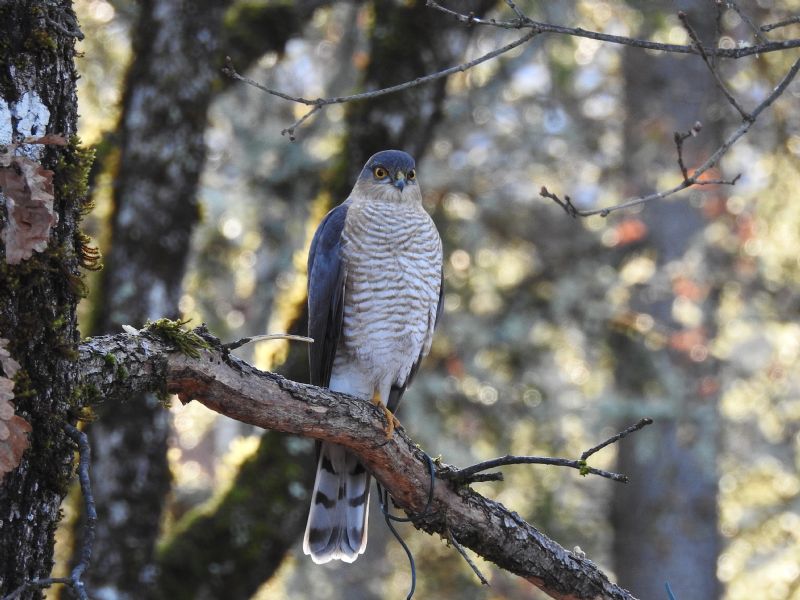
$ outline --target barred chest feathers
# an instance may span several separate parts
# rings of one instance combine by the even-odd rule
[[[442,249],[440,237],[432,220],[419,202],[398,202],[356,199],[348,212],[342,236],[343,244],[342,258],[346,269],[344,314],[340,350],[336,355],[346,355],[360,364],[362,372],[371,374],[376,384],[388,377],[395,383],[404,383],[414,363],[430,349],[441,283]]]

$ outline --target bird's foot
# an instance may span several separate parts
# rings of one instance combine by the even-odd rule
[[[394,432],[395,428],[400,426],[400,422],[382,401],[379,393],[376,391],[371,400],[372,404],[380,408],[384,411],[384,415],[387,421],[387,426],[385,431],[387,440],[391,438]]]

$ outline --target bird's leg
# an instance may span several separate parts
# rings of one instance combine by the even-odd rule
[[[372,404],[382,409],[387,420],[386,437],[387,440],[391,438],[396,427],[400,426],[400,422],[382,401],[381,398],[380,392],[376,390],[371,400]]]

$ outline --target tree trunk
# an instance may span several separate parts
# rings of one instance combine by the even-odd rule
[[[118,332],[122,324],[140,325],[149,318],[176,317],[192,230],[199,217],[196,193],[205,158],[204,135],[207,111],[218,75],[222,19],[227,2],[170,0],[142,1],[133,41],[135,59],[126,79],[122,113],[117,135],[119,142],[119,167],[113,191],[114,208],[111,223],[111,247],[106,253],[106,264],[97,300],[93,333]],[[169,414],[152,394],[100,405],[97,420],[89,429],[92,447],[98,449],[93,458],[95,498],[100,522],[95,543],[95,565],[87,574],[88,587],[121,598],[142,598],[155,581],[155,549],[171,479],[166,454],[171,427]]]
[[[31,423],[30,446],[19,466],[0,482],[0,597],[29,580],[47,576],[52,568],[53,536],[60,515],[59,508],[71,478],[73,446],[64,433],[63,425],[75,419],[80,402],[74,365],[77,334],[75,307],[83,289],[78,266],[90,259],[91,250],[87,249],[77,227],[85,200],[85,179],[89,158],[79,147],[76,137],[77,102],[75,93],[74,40],[78,27],[69,1],[10,0],[0,7],[0,145],[46,134],[62,134],[71,142],[64,148],[22,144],[16,152],[54,171],[54,209],[59,219],[47,236],[45,248],[17,264],[8,264],[9,253],[0,249],[0,337],[10,340],[6,350],[22,366],[15,377],[14,398],[17,413]],[[0,229],[10,227],[10,191],[1,194]],[[23,598],[39,597],[38,590],[25,592]]]
[[[701,210],[685,199],[649,204],[640,215],[649,232],[636,254],[653,258],[656,270],[652,282],[632,288],[630,310],[651,316],[654,324],[652,331],[665,334],[666,343],[656,348],[647,336],[612,333],[611,345],[616,361],[615,373],[619,390],[632,413],[656,418],[646,436],[628,438],[620,444],[617,470],[630,476],[631,484],[613,489],[614,561],[620,585],[642,598],[666,598],[666,582],[681,600],[711,600],[720,594],[715,568],[720,545],[717,529],[716,481],[717,430],[717,394],[713,387],[701,385],[713,378],[718,366],[708,351],[707,343],[713,336],[716,301],[709,251],[702,238],[706,221]],[[652,143],[653,131],[662,139],[670,140],[673,131],[688,131],[698,119],[704,123],[701,138],[688,140],[684,158],[688,166],[719,142],[719,124],[706,117],[709,107],[719,100],[710,74],[700,58],[651,57],[639,49],[625,48],[623,63],[627,117],[624,130],[626,175],[631,196],[652,191],[653,176],[677,168],[674,151],[660,157],[664,146]],[[690,299],[699,311],[699,321],[691,327],[674,317],[674,302],[679,299],[681,281],[699,291]],[[690,21],[707,42],[713,34],[713,10],[705,6],[689,14]]]

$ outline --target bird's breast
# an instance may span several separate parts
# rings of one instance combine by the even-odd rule
[[[343,259],[346,270],[344,318],[342,336],[346,351],[363,361],[384,364],[402,356],[405,363],[409,357],[416,360],[430,335],[441,285],[442,251],[440,237],[429,215],[420,207],[397,206],[393,204],[373,203],[350,210],[343,232]]]

